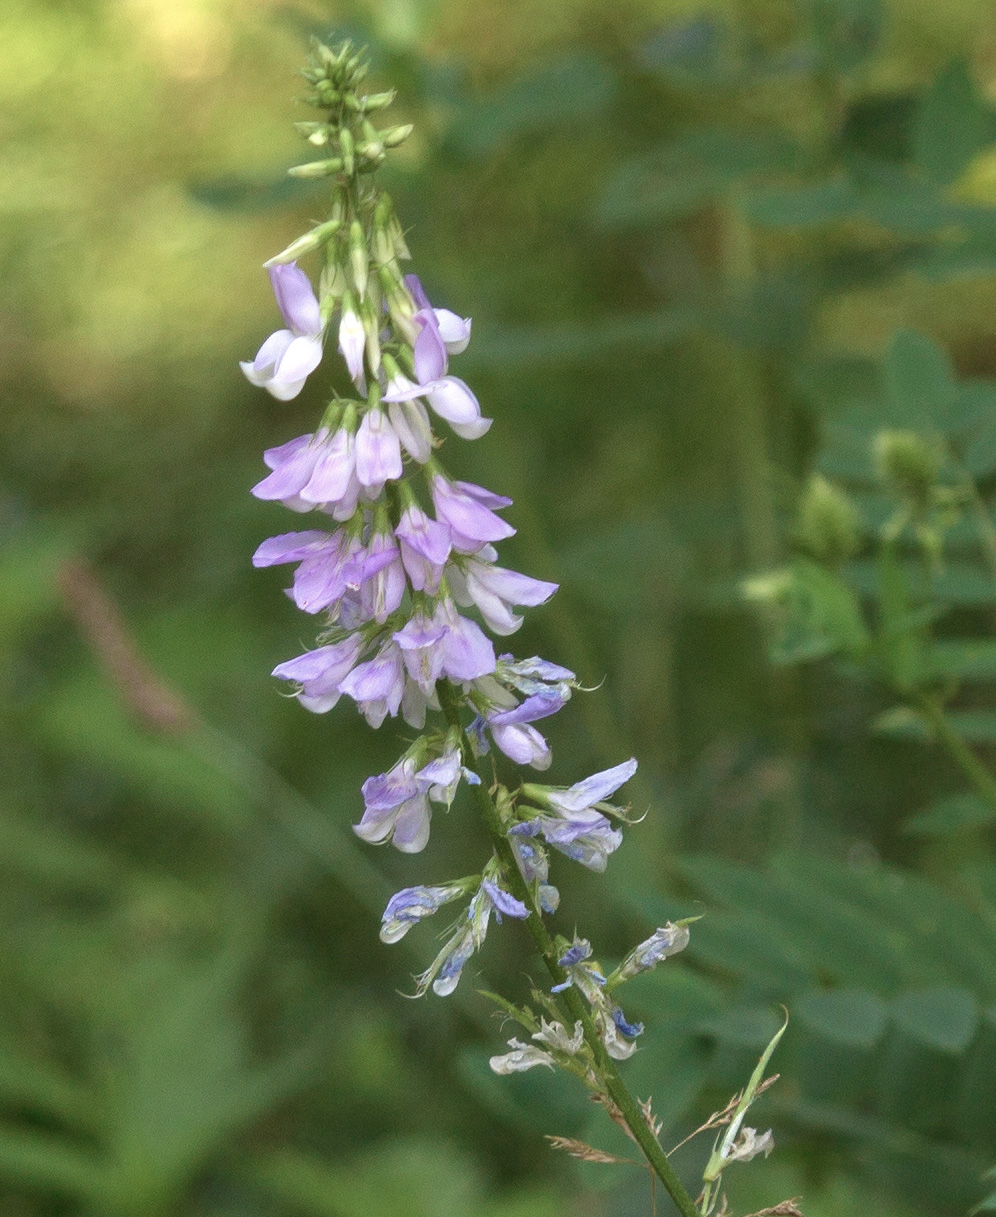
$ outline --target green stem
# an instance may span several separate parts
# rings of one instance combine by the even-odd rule
[[[996,810],[996,780],[973,752],[959,733],[951,726],[942,706],[936,698],[926,694],[916,694],[915,701],[917,707],[930,724],[938,741],[981,797]]]
[[[572,986],[559,994],[572,1020],[581,1024],[585,1040],[593,1055],[599,1079],[655,1174],[660,1179],[682,1217],[700,1217],[699,1210],[682,1184],[636,1100],[630,1093],[607,1052],[582,995]],[[460,732],[464,764],[478,773],[482,780],[471,790],[512,893],[532,910],[524,923],[553,980],[559,985],[568,979],[568,974],[558,961],[560,954],[542,919],[542,910],[521,873],[513,850],[484,776],[479,773],[471,747],[460,718],[459,708],[451,687],[442,680],[436,686],[442,708],[449,724]]]

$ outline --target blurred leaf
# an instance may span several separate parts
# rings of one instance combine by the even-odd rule
[[[489,99],[468,106],[447,132],[447,144],[460,154],[470,157],[483,157],[522,134],[533,131],[548,131],[557,123],[591,121],[607,107],[615,93],[616,82],[611,68],[593,55],[578,54],[561,57],[545,64],[541,70],[512,84]]]
[[[288,1149],[260,1156],[253,1168],[254,1179],[283,1204],[313,1217],[395,1217],[401,1211],[413,1217],[473,1217],[481,1200],[481,1184],[472,1163],[453,1146],[445,1142],[394,1139],[377,1144],[353,1163],[330,1162]]]
[[[902,426],[914,430],[927,430],[943,428],[951,416],[956,390],[952,369],[946,353],[924,334],[901,329],[893,339],[885,360],[885,383],[894,419],[903,421]]]
[[[915,814],[903,822],[902,831],[910,835],[929,837],[943,837],[962,830],[981,827],[996,820],[996,809],[979,797],[971,794],[962,794],[941,799],[925,811]]]
[[[933,988],[902,994],[893,1001],[891,1009],[892,1016],[897,1025],[915,1039],[942,1052],[960,1053],[965,1051],[975,1034],[978,1023],[978,1007],[974,996],[964,989],[950,988]]]
[[[887,1007],[876,994],[861,989],[839,989],[805,994],[796,1000],[792,1008],[792,1013],[833,1041],[862,1048],[872,1048],[881,1038],[885,1031],[887,1019]]]
[[[850,178],[839,178],[804,186],[760,189],[748,193],[744,206],[748,220],[763,226],[775,228],[806,228],[835,223],[854,218],[860,212],[861,196]]]
[[[996,681],[996,639],[939,639],[932,645],[931,654],[934,668],[939,675],[962,681]],[[996,600],[996,587],[992,596]]]
[[[965,59],[957,58],[939,72],[921,102],[913,132],[913,157],[918,168],[932,181],[943,186],[954,182],[987,140],[989,123],[988,111],[977,91]]]

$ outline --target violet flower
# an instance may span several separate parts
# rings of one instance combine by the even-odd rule
[[[321,363],[323,326],[318,301],[306,274],[293,262],[271,267],[268,272],[278,305],[288,328],[276,331],[265,340],[252,362],[240,361],[240,367],[252,384],[264,388],[279,400],[290,400],[299,394],[308,376]]]

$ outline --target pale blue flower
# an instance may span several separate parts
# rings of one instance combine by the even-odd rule
[[[252,362],[240,361],[240,367],[252,384],[264,388],[279,400],[290,400],[299,394],[308,376],[321,363],[323,326],[317,298],[305,273],[293,262],[271,267],[268,272],[277,302],[288,328],[276,332],[266,339]]]

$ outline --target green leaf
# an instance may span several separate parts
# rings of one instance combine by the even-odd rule
[[[747,194],[744,204],[745,215],[752,222],[765,227],[789,229],[805,229],[848,220],[858,215],[861,207],[861,196],[851,178],[836,178],[819,184],[779,188],[761,188]]]
[[[962,681],[996,681],[996,639],[943,639],[935,641],[931,649],[931,655],[933,666],[938,675]],[[994,587],[994,598],[996,598],[996,587]]]
[[[615,75],[607,65],[592,55],[579,54],[561,57],[545,65],[540,71],[516,81],[490,98],[467,107],[447,133],[446,142],[454,150],[463,155],[478,158],[489,155],[501,145],[528,131],[545,131],[558,122],[578,123],[595,118],[609,105],[616,88]]]
[[[747,580],[743,585],[744,595],[763,609],[772,627],[770,649],[773,663],[788,664],[811,661],[841,652],[856,654],[866,646],[868,637],[858,600],[853,590],[835,573],[806,558],[798,558],[784,571]]]
[[[887,1006],[876,994],[863,989],[836,989],[805,994],[793,1003],[792,1011],[810,1027],[834,1042],[869,1050],[877,1044],[884,1033],[887,1020]]]
[[[957,388],[948,355],[925,335],[910,330],[900,330],[891,343],[885,362],[885,384],[895,424],[911,430],[929,430],[941,428],[951,414]]]
[[[919,1042],[942,1052],[955,1054],[965,1052],[975,1035],[979,1018],[978,1004],[973,994],[962,988],[936,987],[903,994],[892,1001],[891,1012],[894,1023]]]
[[[927,178],[938,185],[947,186],[957,179],[975,155],[987,143],[989,123],[988,111],[974,84],[967,61],[958,57],[942,69],[921,101],[913,133],[913,158],[916,165]]]
[[[928,837],[943,837],[963,830],[981,827],[996,820],[996,809],[976,795],[962,794],[939,800],[928,809],[910,817],[902,823],[902,831],[908,835]]]

